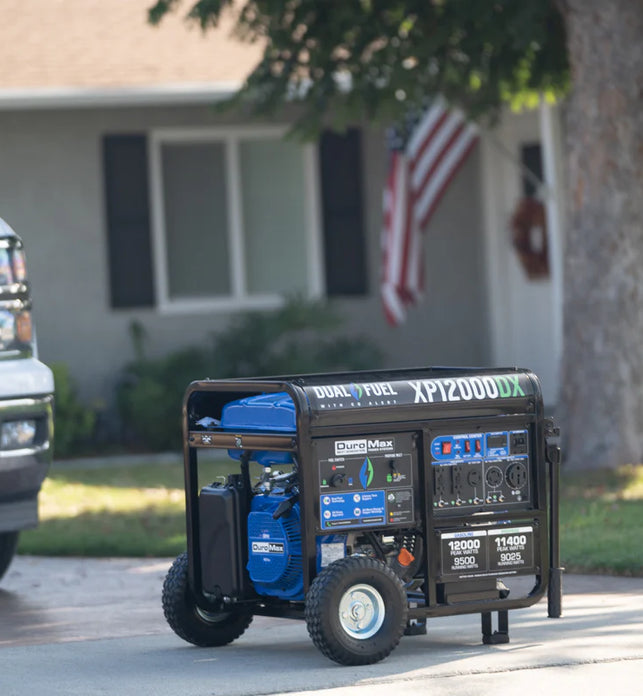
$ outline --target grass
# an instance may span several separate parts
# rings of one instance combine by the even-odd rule
[[[640,539],[640,531],[643,527],[643,465],[623,467],[615,471],[601,471],[581,472],[563,475],[561,483],[562,500],[561,505],[561,553],[564,565],[568,572],[610,573],[608,574],[643,576],[643,550]]]
[[[39,502],[40,523],[38,528],[21,533],[18,552],[24,554],[70,556],[113,556],[152,557],[175,556],[185,550],[184,488],[182,458],[178,455],[175,463],[155,463],[120,466],[109,465],[89,468],[58,468],[54,464],[41,490]],[[225,478],[227,473],[238,470],[238,464],[227,459],[204,460],[199,466],[200,486]],[[253,469],[251,465],[251,475],[258,476],[259,469]]]
[[[109,467],[90,469],[53,469],[43,485],[39,503],[40,525],[36,529],[22,532],[18,552],[41,555],[106,556],[171,556],[177,554],[185,547],[183,473],[179,457],[177,464],[149,464],[126,467]]]
[[[175,556],[185,549],[183,474],[180,457],[175,464],[144,464],[127,467],[108,466],[89,469],[53,469],[43,487],[40,499],[40,522],[39,528],[21,533],[19,552],[41,555],[116,556]],[[564,474],[561,483],[561,561],[568,571],[643,576],[643,554],[640,541],[640,531],[643,527],[643,465],[624,467],[616,471],[598,471]],[[202,468],[201,486],[236,468],[236,463],[215,461]]]

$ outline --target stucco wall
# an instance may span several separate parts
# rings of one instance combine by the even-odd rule
[[[35,316],[42,360],[66,362],[77,380],[82,397],[111,402],[115,375],[121,366],[134,357],[127,329],[133,318],[141,321],[149,333],[151,349],[156,355],[189,343],[208,340],[211,333],[226,323],[228,315],[201,314],[164,316],[153,310],[110,310],[100,137],[107,133],[142,132],[154,127],[201,126],[226,122],[207,107],[153,108],[149,107],[0,113],[0,216],[4,217],[25,240],[35,300]],[[381,345],[387,356],[387,366],[442,364],[485,364],[489,357],[478,151],[474,152],[443,199],[427,233],[427,300],[418,308],[410,311],[407,323],[395,329],[385,324],[378,292],[382,187],[387,159],[380,132],[372,131],[364,135],[364,159],[366,216],[371,296],[342,302],[349,329],[367,334]]]

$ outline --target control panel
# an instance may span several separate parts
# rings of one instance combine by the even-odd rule
[[[411,433],[396,433],[383,436],[324,438],[315,441],[318,471],[319,530],[325,531],[371,527],[410,526],[415,522],[414,486],[416,461],[415,439]]]
[[[453,513],[453,511],[491,510],[515,507],[528,507],[531,502],[531,478],[529,433],[528,429],[517,429],[471,433],[452,433],[437,435],[431,440],[430,445],[433,492],[432,506],[436,515]]]

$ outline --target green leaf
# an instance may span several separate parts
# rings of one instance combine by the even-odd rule
[[[264,56],[239,93],[227,103],[227,107],[243,108],[247,113],[264,117],[278,112],[286,103],[295,102],[301,106],[294,130],[302,137],[315,137],[323,127],[343,128],[348,121],[363,119],[386,121],[402,119],[411,107],[421,106],[426,98],[441,94],[468,113],[471,118],[493,117],[504,103],[533,105],[539,93],[546,92],[552,98],[561,96],[570,84],[564,25],[555,3],[539,0],[379,0],[248,0],[239,4],[235,34],[243,41],[265,41]],[[216,26],[223,10],[232,4],[231,0],[201,0],[195,3],[181,3],[188,8],[187,18],[205,28]],[[155,22],[181,4],[176,0],[160,0],[150,11],[150,20]]]

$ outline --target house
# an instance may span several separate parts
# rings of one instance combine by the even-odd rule
[[[383,131],[367,124],[341,135],[325,133],[316,144],[281,139],[289,126],[288,107],[277,121],[256,122],[212,107],[218,100],[233,93],[261,56],[261,46],[241,44],[230,36],[230,22],[205,34],[175,13],[157,27],[148,26],[145,13],[152,0],[34,0],[28,3],[11,3],[0,23],[0,213],[25,240],[35,299],[35,316],[42,360],[68,364],[84,398],[110,400],[117,371],[134,356],[127,329],[133,319],[142,322],[154,355],[206,340],[235,314],[249,308],[274,307],[284,292],[333,297],[340,303],[350,331],[367,334],[383,348],[388,366],[521,364],[542,375],[546,400],[554,402],[560,345],[560,230],[558,206],[549,204],[551,274],[547,280],[528,281],[511,246],[508,222],[525,184],[519,162],[529,160],[547,174],[552,203],[559,171],[557,114],[548,108],[518,116],[509,114],[493,133],[486,133],[448,189],[426,232],[426,298],[398,328],[386,324],[379,295],[381,212],[387,157]]]

